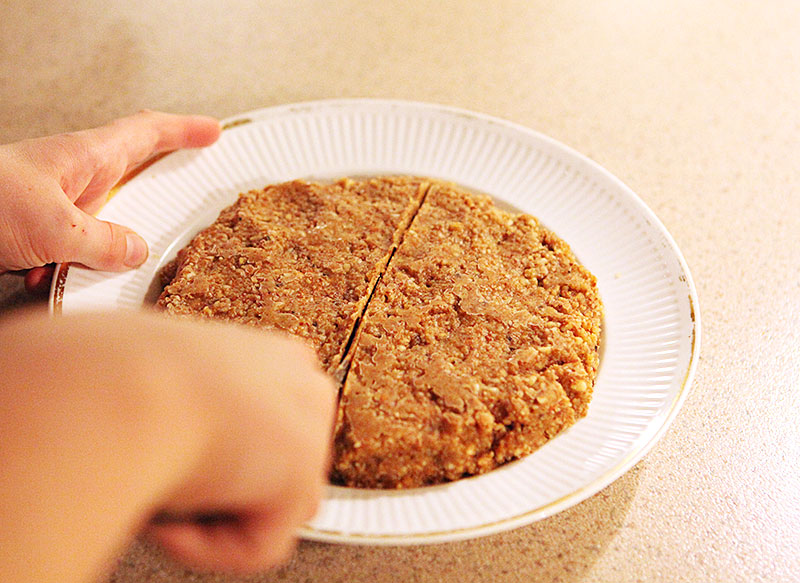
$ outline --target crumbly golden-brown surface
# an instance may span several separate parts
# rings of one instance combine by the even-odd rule
[[[441,482],[483,472],[533,451],[586,413],[597,369],[601,306],[592,275],[579,265],[567,246],[530,216],[508,214],[494,207],[488,198],[471,195],[445,185],[433,185],[369,302],[342,395],[336,436],[334,476],[339,482],[360,487],[410,487]]]
[[[335,431],[333,481],[350,486],[388,488],[423,486],[481,473],[530,453],[586,414],[597,371],[602,308],[593,276],[579,264],[565,243],[530,216],[508,213],[496,208],[488,197],[470,194],[452,185],[415,178],[391,177],[357,181],[344,179],[329,186],[295,181],[244,194],[177,256],[172,279],[157,302],[171,314],[203,316],[280,329],[304,338],[316,348],[323,366],[343,384]]]
[[[196,315],[282,330],[305,339],[315,348],[324,367],[334,375],[342,359],[345,346],[370,292],[403,231],[415,212],[426,187],[424,181],[408,178],[378,178],[364,181],[344,179],[330,185],[293,181],[242,194],[236,202],[222,212],[216,222],[201,232],[178,256],[175,274],[160,296],[157,304],[173,315]]]

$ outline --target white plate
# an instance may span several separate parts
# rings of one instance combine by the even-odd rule
[[[686,265],[676,245],[655,216],[631,190],[598,165],[552,139],[512,123],[463,110],[410,102],[363,100],[331,100],[269,108],[230,118],[219,142],[204,150],[171,153],[126,183],[100,213],[101,218],[131,226],[149,242],[151,254],[144,267],[129,273],[106,273],[77,268],[59,268],[51,298],[51,309],[65,313],[98,308],[111,310],[141,306],[161,265],[244,190],[295,178],[330,178],[348,175],[413,174],[449,179],[537,216],[571,245],[578,258],[596,275],[605,308],[603,353],[593,401],[587,417],[528,457],[486,474],[444,485],[401,491],[360,490],[329,486],[320,514],[300,532],[308,539],[373,544],[415,544],[468,538],[509,529],[552,515],[598,492],[637,462],[663,434],[686,396],[698,356],[700,328],[696,293]]]

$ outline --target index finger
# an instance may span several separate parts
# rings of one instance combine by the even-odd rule
[[[98,142],[125,159],[127,168],[140,164],[154,155],[184,148],[194,148],[207,146],[216,141],[220,134],[220,123],[215,119],[207,116],[193,115],[180,115],[144,110],[136,114],[115,120],[106,125],[88,132],[97,132]]]
[[[103,126],[46,139],[60,141],[61,147],[45,149],[50,153],[52,166],[59,177],[62,189],[73,202],[87,212],[94,213],[102,203],[101,198],[123,178],[161,154],[183,148],[196,148],[209,145],[217,140],[221,131],[219,121],[208,116],[171,114],[147,110],[143,110],[136,114],[117,119]]]

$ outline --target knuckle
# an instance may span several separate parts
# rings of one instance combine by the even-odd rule
[[[90,140],[87,140],[82,132],[67,132],[47,138],[50,142],[47,149],[42,151],[42,153],[53,167],[60,169],[73,169],[77,164],[84,165],[87,163],[91,163],[94,158]]]
[[[102,263],[110,265],[116,263],[118,258],[124,255],[125,247],[125,241],[119,232],[119,229],[115,229],[110,223],[102,222],[102,230],[106,233],[105,237],[107,244],[102,247],[100,258]]]

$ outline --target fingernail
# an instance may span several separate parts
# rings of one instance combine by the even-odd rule
[[[147,259],[148,253],[148,248],[146,242],[139,235],[132,233],[128,233],[126,236],[126,254],[124,260],[125,266],[133,268],[139,266]]]

